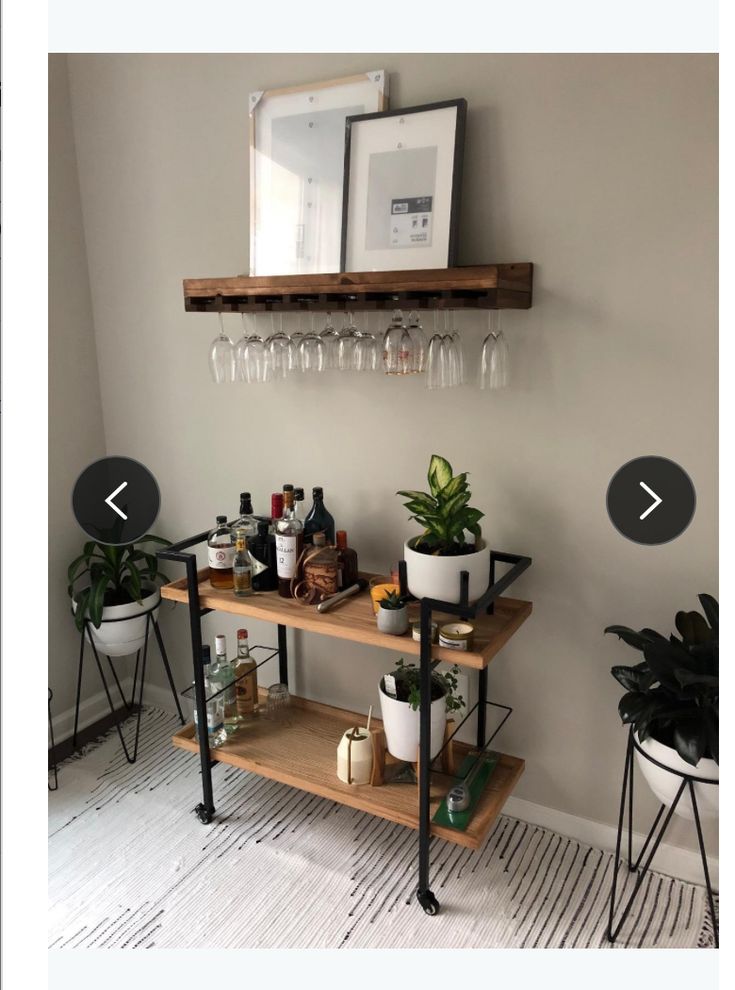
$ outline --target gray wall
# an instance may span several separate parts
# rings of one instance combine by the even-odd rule
[[[69,615],[69,600],[66,594],[66,566],[80,553],[84,538],[71,512],[71,489],[79,473],[90,462],[105,455],[105,442],[87,264],[69,94],[66,55],[49,58],[49,408],[49,685],[54,692],[53,709],[55,717],[73,707],[79,637]],[[88,675],[84,683],[83,700],[87,701],[100,688]],[[69,719],[62,719],[61,730],[65,732]]]
[[[632,658],[626,648],[601,633],[611,621],[670,629],[676,608],[695,606],[697,591],[717,592],[716,475],[716,59],[710,56],[278,55],[70,56],[70,78],[108,451],[138,457],[156,473],[164,496],[158,530],[174,539],[202,528],[219,512],[233,512],[240,489],[251,488],[257,509],[267,511],[268,493],[285,482],[324,485],[329,506],[359,552],[362,567],[382,569],[397,558],[411,527],[394,491],[422,486],[429,455],[435,450],[469,472],[491,545],[534,555],[534,566],[513,591],[534,601],[534,616],[491,667],[491,695],[516,707],[500,744],[528,761],[518,794],[531,801],[608,823],[614,821],[625,736],[615,712],[619,693],[608,668]],[[502,394],[473,389],[430,394],[419,381],[331,376],[258,388],[219,389],[209,382],[206,353],[217,328],[215,316],[184,314],[180,279],[248,271],[248,176],[247,101],[248,91],[331,77],[378,66],[390,71],[393,107],[463,95],[469,102],[460,263],[533,260],[537,267],[533,310],[502,314],[513,358],[513,386]],[[696,518],[682,538],[659,548],[642,548],[622,539],[606,519],[605,490],[613,471],[630,458],[652,452],[672,457],[689,471],[699,494]],[[295,682],[298,691],[366,710],[389,656],[377,651],[299,634]],[[189,679],[185,617],[181,611],[163,619],[180,680]],[[477,355],[484,332],[482,316],[465,313],[458,318],[470,355]],[[234,633],[237,623],[210,616],[207,630]],[[255,641],[273,642],[273,630],[251,624]]]

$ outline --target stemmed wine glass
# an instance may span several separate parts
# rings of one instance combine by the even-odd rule
[[[412,373],[420,373],[426,371],[427,342],[425,333],[421,324],[418,311],[411,311],[409,318],[408,331],[411,338],[412,360],[410,369]]]
[[[272,366],[269,351],[264,340],[257,331],[257,313],[253,315],[254,332],[248,337],[244,347],[244,380],[251,384],[262,383],[272,380]]]
[[[235,353],[233,343],[229,336],[225,333],[221,310],[218,314],[220,329],[219,335],[213,341],[210,348],[209,357],[210,372],[213,382],[217,384],[227,384],[235,382]]]
[[[327,312],[325,326],[320,335],[325,345],[325,369],[335,369],[339,367],[338,358],[338,345],[339,335],[333,324],[331,312]]]
[[[307,333],[302,337],[298,345],[298,366],[302,372],[320,372],[324,370],[326,345],[320,335],[315,332],[314,325],[314,313],[310,314],[311,326]]]
[[[412,372],[414,360],[414,344],[408,328],[403,321],[403,312],[399,309],[395,309],[392,315],[391,323],[385,332],[383,340],[383,364],[385,373],[389,375],[404,375]]]
[[[479,385],[481,389],[497,390],[506,387],[509,380],[509,364],[510,356],[507,341],[500,326],[499,312],[494,310],[489,312],[488,326],[490,330],[483,343],[481,358]]]
[[[376,371],[378,367],[379,354],[378,341],[374,335],[369,329],[369,320],[367,312],[365,318],[366,329],[363,331],[359,331],[354,350],[354,368],[358,371]]]
[[[278,378],[285,378],[290,370],[290,358],[291,340],[283,330],[283,315],[279,313],[279,330],[275,331],[275,313],[271,312],[272,331],[265,342],[274,376]]]
[[[358,331],[354,321],[352,311],[347,311],[346,316],[345,323],[339,333],[337,345],[338,366],[341,371],[351,370],[355,370],[355,351],[358,335]]]

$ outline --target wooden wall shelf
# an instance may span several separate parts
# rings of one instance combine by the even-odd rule
[[[183,284],[186,311],[194,312],[321,311],[347,309],[361,310],[402,308],[406,310],[444,308],[529,309],[532,302],[533,265],[529,263],[512,263],[409,271],[349,273],[310,275],[207,278],[184,279]]]

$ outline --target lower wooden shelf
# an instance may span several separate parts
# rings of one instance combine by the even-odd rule
[[[343,783],[336,775],[336,748],[344,731],[354,725],[364,725],[366,716],[292,696],[291,703],[281,719],[275,720],[265,715],[257,717],[239,731],[232,740],[211,752],[213,759],[415,829],[419,827],[418,804],[418,787],[409,783],[351,786]],[[463,832],[432,824],[431,833],[451,842],[474,849],[479,848],[524,770],[524,760],[503,753],[476,808],[468,829]],[[433,774],[431,791],[432,817],[451,782],[447,775]],[[192,725],[187,725],[173,736],[174,745],[194,753],[199,752]],[[456,751],[460,759],[472,748],[464,743],[456,743]]]

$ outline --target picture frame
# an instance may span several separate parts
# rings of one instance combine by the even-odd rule
[[[345,120],[349,115],[384,111],[388,105],[388,74],[383,70],[372,70],[360,74],[290,87],[253,92],[249,96],[250,181],[250,276],[339,272],[340,266]]]
[[[415,107],[349,116],[346,125],[341,257],[341,272],[390,271],[452,267],[456,262],[459,214],[467,102],[464,97]]]

